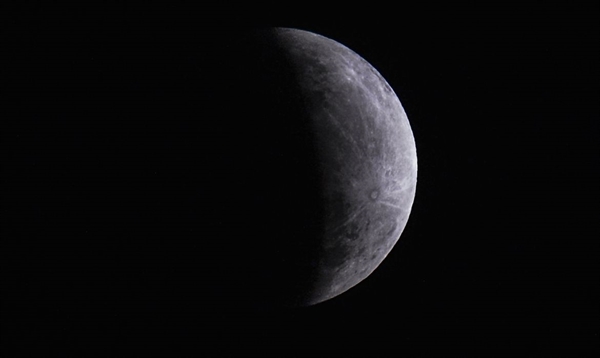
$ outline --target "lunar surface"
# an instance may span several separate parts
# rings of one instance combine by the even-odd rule
[[[310,126],[315,138],[323,202],[323,234],[316,251],[314,282],[310,296],[304,304],[312,305],[335,297],[361,282],[377,268],[395,245],[407,223],[415,195],[417,176],[417,159],[415,141],[405,112],[397,96],[382,76],[366,61],[353,51],[338,42],[310,32],[295,29],[279,28],[275,32],[277,41],[292,67],[304,105],[310,118]]]

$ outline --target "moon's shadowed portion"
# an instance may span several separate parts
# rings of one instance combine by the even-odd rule
[[[180,122],[191,123],[197,141],[189,143],[193,150],[192,162],[182,164],[191,167],[197,181],[189,193],[188,205],[189,216],[184,225],[192,229],[192,233],[169,238],[168,250],[172,251],[174,259],[166,268],[178,282],[165,290],[176,308],[177,297],[185,297],[185,301],[205,306],[191,309],[200,312],[218,307],[231,312],[241,312],[307,304],[314,290],[319,244],[322,240],[324,215],[320,171],[309,115],[304,107],[298,85],[289,64],[276,44],[270,30],[244,29],[225,32],[227,40],[211,43],[203,49],[205,55],[195,69],[196,75],[181,82],[185,88],[198,87],[199,91],[186,94],[186,108],[179,107],[167,121],[174,125]],[[189,311],[189,304],[180,308]],[[184,72],[193,68],[173,70]]]
[[[305,304],[313,290],[318,262],[317,250],[323,234],[323,200],[320,186],[322,182],[315,144],[314,135],[311,131],[309,114],[304,107],[302,95],[290,65],[276,45],[272,31],[266,29],[236,34],[225,50],[226,55],[221,56],[224,76],[219,97],[232,99],[224,102],[222,117],[217,119],[227,135],[222,142],[227,156],[214,163],[220,173],[229,173],[219,185],[227,199],[217,204],[228,222],[223,227],[229,230],[235,227],[235,235],[225,234],[222,241],[230,251],[232,257],[226,258],[228,278],[235,283],[234,302],[257,304],[262,307]]]

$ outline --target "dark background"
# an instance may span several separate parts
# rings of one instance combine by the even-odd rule
[[[502,9],[400,14],[394,18],[367,22],[355,18],[289,16],[256,18],[240,13],[201,11],[177,13],[94,11],[81,14],[30,7],[31,17],[9,12],[1,34],[3,58],[2,161],[2,349],[13,355],[180,356],[184,354],[280,356],[314,355],[367,356],[389,355],[460,356],[590,356],[598,354],[599,291],[598,263],[600,159],[598,9]],[[233,255],[222,242],[228,238],[248,250],[259,236],[245,229],[260,208],[261,194],[235,201],[236,195],[224,195],[220,205],[211,205],[227,187],[241,195],[260,182],[264,171],[235,155],[248,159],[256,143],[241,134],[260,132],[273,138],[273,147],[278,148],[277,127],[265,126],[255,110],[253,84],[235,77],[254,61],[255,48],[232,34],[244,28],[270,25],[296,27],[325,35],[353,49],[382,73],[403,103],[415,136],[419,161],[417,193],[409,223],[391,254],[368,279],[339,297],[313,307],[281,310],[241,307],[236,297],[247,288],[246,267],[240,267],[240,287],[230,287],[227,280],[247,258]],[[261,230],[268,230],[273,219],[287,217],[280,207],[268,209]],[[284,193],[293,186],[280,181],[274,191]],[[207,164],[218,165],[218,175]]]

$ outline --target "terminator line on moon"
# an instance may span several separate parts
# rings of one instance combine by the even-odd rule
[[[316,282],[307,304],[311,305],[333,298],[361,282],[377,268],[395,245],[406,225],[414,199],[417,179],[417,161],[415,141],[405,112],[398,98],[383,77],[367,62],[357,54],[338,42],[307,31],[285,28],[276,28],[276,38],[291,63],[311,119],[311,126],[315,133],[325,201],[325,234],[319,249]]]

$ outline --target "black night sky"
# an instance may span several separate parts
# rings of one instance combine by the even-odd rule
[[[33,9],[2,24],[0,39],[2,46],[1,174],[2,350],[9,356],[364,356],[597,356],[599,345],[599,286],[598,267],[600,196],[599,26],[597,9],[460,11],[405,15],[381,23],[321,20],[298,16],[274,16],[254,21],[250,15],[215,12],[86,12],[82,15]],[[369,278],[341,296],[313,307],[281,310],[239,307],[235,296],[250,281],[231,288],[227,279],[251,259],[231,256],[222,240],[239,243],[250,252],[261,231],[274,227],[286,236],[286,207],[262,209],[222,193],[227,188],[243,191],[259,186],[264,190],[293,191],[293,179],[270,188],[259,180],[264,168],[249,161],[256,145],[239,134],[260,127],[261,114],[253,110],[253,86],[232,76],[254,60],[246,42],[230,38],[235,31],[270,25],[294,27],[318,33],[346,45],[371,63],[391,85],[405,108],[416,139],[419,169],[416,198],[408,224],[392,252]],[[262,210],[258,233],[244,229]],[[262,132],[277,138],[277,129],[265,126]],[[290,215],[303,211],[289,199]],[[219,206],[201,205],[224,197]],[[220,168],[208,171],[207,162]]]

